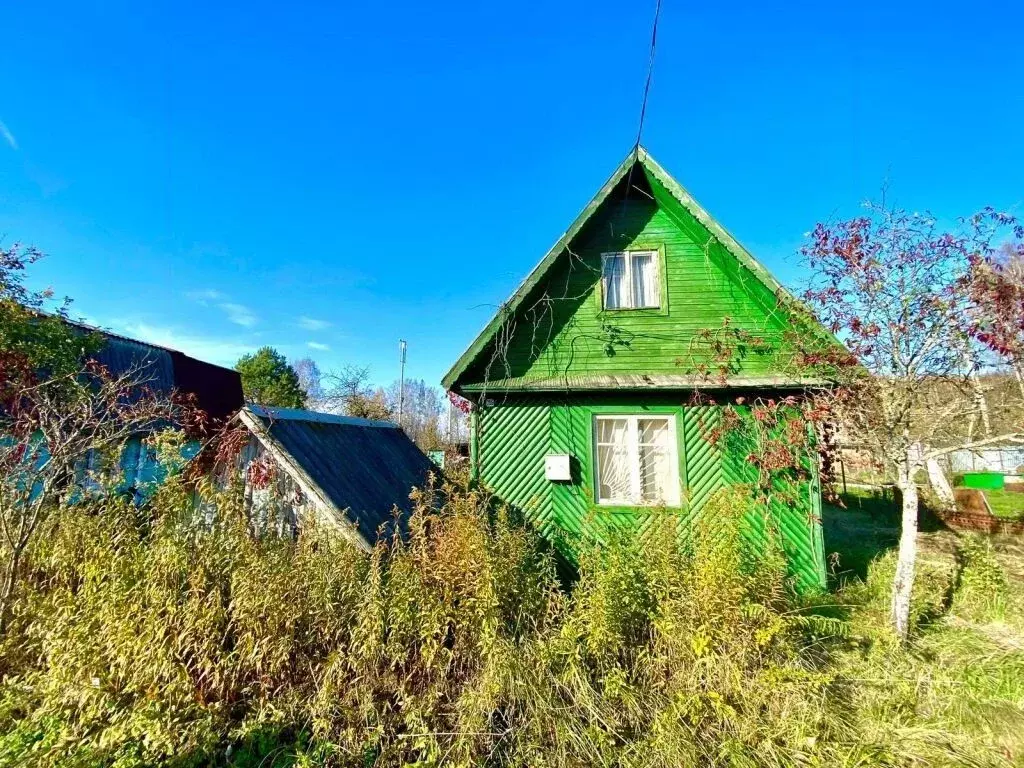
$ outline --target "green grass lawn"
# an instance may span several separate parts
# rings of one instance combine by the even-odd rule
[[[1005,490],[985,490],[984,493],[995,517],[1007,520],[1019,520],[1024,519],[1024,493]]]
[[[879,719],[898,715],[891,705],[896,692],[914,690],[912,709],[927,721],[942,722],[942,727],[979,743],[988,743],[993,764],[1024,764],[1024,536],[990,535],[955,531],[927,515],[921,522],[914,604],[919,621],[917,633],[906,654],[879,655],[877,641],[870,652],[837,656],[840,663],[849,665],[849,675],[866,681],[855,693],[869,710],[877,705]],[[837,602],[861,605],[850,615],[864,637],[878,637],[878,629],[888,621],[888,599],[900,531],[900,513],[891,494],[851,488],[838,505],[823,505],[823,528]],[[1024,495],[1003,491],[990,501],[997,515],[1020,514]]]
[[[833,566],[833,581],[838,585],[850,577],[866,578],[869,564],[875,559],[896,548],[899,540],[901,521],[893,490],[888,488],[868,488],[850,487],[846,493],[840,494],[837,504],[823,504],[823,527],[826,551]],[[957,534],[930,516],[924,516],[920,523],[922,552],[935,556],[941,554],[943,561],[951,566],[958,539]]]

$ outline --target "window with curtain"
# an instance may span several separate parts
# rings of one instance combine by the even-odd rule
[[[658,308],[660,304],[660,280],[658,272],[658,251],[627,251],[602,254],[603,305],[605,309],[627,309]]]
[[[595,470],[598,503],[608,505],[678,505],[680,498],[678,467],[678,456],[674,415],[595,416],[596,465]]]

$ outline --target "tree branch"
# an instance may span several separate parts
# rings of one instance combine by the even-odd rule
[[[1008,442],[1018,443],[1024,445],[1024,433],[1015,432],[992,437],[981,440],[929,451],[923,454],[923,458],[927,460],[939,457],[960,450],[971,450],[993,444],[997,443]]]

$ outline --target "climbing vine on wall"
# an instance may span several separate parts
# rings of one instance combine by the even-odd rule
[[[763,336],[733,325],[731,318],[726,316],[718,328],[702,328],[695,332],[688,344],[687,356],[677,358],[675,362],[694,376],[696,382],[711,383],[725,385],[730,377],[740,373],[744,361],[751,355],[761,356],[770,354],[774,348]]]

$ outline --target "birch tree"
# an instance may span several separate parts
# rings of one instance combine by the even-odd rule
[[[826,395],[833,416],[845,432],[870,447],[891,473],[902,496],[902,525],[891,603],[891,621],[900,638],[907,636],[917,553],[919,496],[916,478],[930,460],[952,451],[1022,438],[1021,398],[1004,396],[992,403],[980,382],[1011,368],[1015,360],[1004,345],[992,343],[980,326],[995,314],[1005,320],[1005,310],[995,308],[990,293],[978,288],[979,265],[988,264],[1000,246],[1020,252],[1023,231],[1013,218],[988,209],[950,229],[942,228],[934,218],[870,203],[864,216],[835,224],[818,224],[803,252],[814,275],[804,297],[818,318],[838,336],[859,364],[833,367],[831,377],[837,386]],[[974,439],[968,426],[978,421],[1010,425],[1006,432]]]

